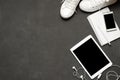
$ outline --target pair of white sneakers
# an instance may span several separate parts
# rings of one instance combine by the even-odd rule
[[[80,0],[64,0],[60,10],[60,14],[62,18],[67,19],[69,18],[75,13],[76,9],[76,8],[78,5],[79,3],[79,7],[82,11],[89,12],[93,12],[105,7],[113,4],[118,1],[116,0],[82,0],[80,3]]]

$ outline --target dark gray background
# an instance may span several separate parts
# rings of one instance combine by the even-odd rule
[[[88,13],[82,12],[78,7],[77,10],[77,14],[75,14],[72,18],[68,20],[64,20],[60,18],[59,12],[61,4],[61,0],[0,0],[0,80],[79,80],[72,76],[73,69],[72,71],[72,66],[80,67],[80,65],[76,60],[71,53],[69,49],[81,40],[90,34],[92,34],[94,38],[98,41],[95,35],[86,18],[87,16],[91,14],[92,13]],[[107,45],[103,47],[102,48],[114,64],[116,64],[120,65],[120,39],[116,40],[117,41],[112,42],[112,46]],[[118,1],[114,6],[110,6],[110,9],[114,11],[116,21],[120,27],[120,1]],[[105,75],[106,71],[105,71],[101,78],[101,80],[105,80]],[[91,54],[92,56],[92,53],[88,53]]]

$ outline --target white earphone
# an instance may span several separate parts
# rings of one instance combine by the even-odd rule
[[[74,65],[72,68],[74,71],[78,71]]]
[[[78,69],[74,66],[71,68],[74,70],[73,75],[74,76],[78,78],[83,80],[87,80],[86,77],[85,71],[84,70],[83,74],[81,74],[77,71],[82,70],[84,69],[81,67],[78,68]],[[110,80],[109,79],[110,76],[117,77],[117,79],[115,80],[119,80],[120,78],[120,76],[117,72],[113,71],[108,71],[106,74],[106,80]],[[112,67],[116,67],[120,69],[120,66],[118,65],[112,65]],[[99,80],[102,74],[98,75],[97,79],[95,80]]]
[[[72,68],[74,70],[73,75],[74,76],[78,77],[76,78],[82,78],[80,79],[84,80],[84,76],[79,74],[78,71],[74,65]]]

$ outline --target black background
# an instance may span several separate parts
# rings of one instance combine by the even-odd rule
[[[80,65],[71,53],[69,49],[72,47],[81,40],[90,34],[92,34],[94,38],[98,41],[95,35],[86,18],[87,16],[91,14],[92,13],[88,13],[82,12],[78,7],[77,10],[77,14],[75,14],[72,18],[68,20],[64,20],[60,18],[59,12],[61,4],[61,0],[0,0],[0,80],[78,80],[78,79],[72,76],[72,66],[76,66],[78,68]],[[112,47],[107,45],[103,47],[102,48],[114,64],[116,64],[120,65],[120,39],[113,41],[112,43]],[[118,1],[114,6],[110,6],[110,9],[114,11],[116,21],[117,21],[119,27],[120,25],[120,1],[118,0]],[[105,80],[105,74],[103,74],[101,78],[101,80]],[[90,79],[87,76],[88,80]]]

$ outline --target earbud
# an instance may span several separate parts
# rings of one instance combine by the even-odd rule
[[[82,74],[80,77],[82,80],[84,79]]]
[[[73,72],[73,75],[79,77],[77,78],[81,78],[83,80],[84,80],[84,79],[83,75],[79,75],[78,71],[74,65],[72,68],[75,72]]]
[[[71,68],[77,72],[78,71],[74,65],[73,67]]]

